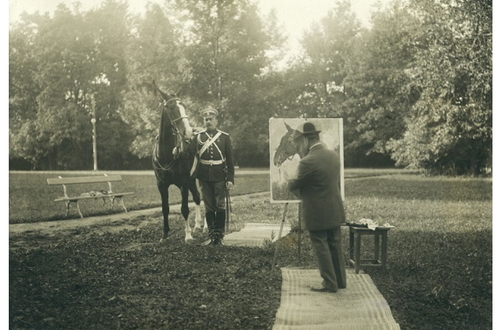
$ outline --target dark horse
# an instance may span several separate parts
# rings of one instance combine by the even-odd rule
[[[288,124],[284,123],[287,129],[287,133],[281,138],[280,143],[275,153],[273,158],[273,162],[276,167],[280,167],[286,160],[291,160],[297,153],[301,159],[305,156],[301,152],[299,146],[296,142],[296,137],[301,133],[296,130],[291,128]]]
[[[189,122],[184,105],[176,95],[165,93],[155,86],[156,90],[159,91],[163,99],[163,107],[161,115],[161,122],[158,136],[153,151],[152,160],[158,188],[161,195],[162,202],[163,224],[163,234],[160,242],[167,238],[169,231],[169,186],[173,184],[180,189],[182,198],[181,212],[185,220],[185,242],[192,240],[191,229],[188,219],[189,214],[188,195],[190,190],[196,205],[195,207],[196,217],[194,230],[201,229],[202,223],[200,209],[200,194],[196,185],[196,179],[190,176],[190,170],[194,156],[190,154],[188,146],[193,135],[193,130]],[[208,227],[205,225],[204,230]]]

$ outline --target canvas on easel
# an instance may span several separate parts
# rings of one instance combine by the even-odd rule
[[[303,124],[307,121],[313,123],[317,130],[321,130],[320,137],[321,141],[326,145],[328,149],[334,150],[339,156],[341,164],[341,190],[342,200],[344,200],[344,195],[343,126],[342,118],[270,118],[269,122],[270,142],[270,179],[271,203],[279,203],[300,202],[300,200],[287,189],[287,180],[295,178],[297,174],[300,157],[294,144],[293,138],[297,133],[297,131],[302,131]]]

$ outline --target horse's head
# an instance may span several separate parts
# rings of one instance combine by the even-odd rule
[[[177,131],[177,132],[184,142],[189,142],[193,136],[193,130],[189,122],[189,119],[186,113],[186,109],[184,105],[179,98],[174,97],[163,101],[163,110],[167,115],[172,125]]]
[[[174,94],[169,94],[162,91],[157,87],[156,87],[162,96],[163,100],[162,118],[166,115],[169,120],[172,127],[176,134],[180,137],[183,142],[188,143],[193,136],[193,130],[189,122],[189,119],[186,113],[186,109],[184,105],[178,97]]]
[[[298,134],[301,134],[296,130],[292,129],[289,125],[285,123],[287,129],[287,133],[282,137],[279,145],[275,153],[273,158],[273,162],[276,167],[280,167],[284,161],[293,159],[295,154],[299,153],[299,147],[295,140]]]

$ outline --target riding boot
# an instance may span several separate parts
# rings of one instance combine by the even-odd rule
[[[218,236],[216,232],[216,221],[215,212],[206,212],[206,219],[208,227],[209,233],[208,231],[208,235],[210,239],[210,244],[212,245],[216,243],[216,240]]]
[[[225,210],[221,210],[216,212],[215,226],[217,235],[217,244],[222,244],[223,236],[224,238],[226,212]]]

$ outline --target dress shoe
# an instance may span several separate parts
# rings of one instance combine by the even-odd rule
[[[337,291],[338,290],[334,290],[323,287],[310,287],[311,291],[316,292],[323,292],[336,293]]]

